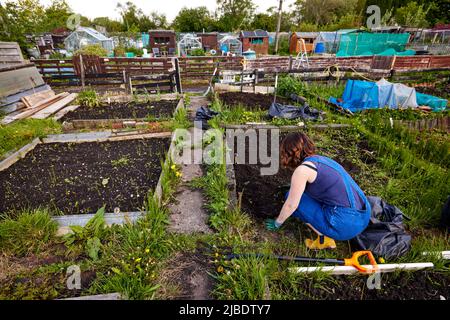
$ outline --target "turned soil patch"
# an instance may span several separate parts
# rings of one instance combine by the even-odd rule
[[[156,118],[168,118],[172,117],[178,103],[178,100],[161,100],[148,103],[137,103],[133,102],[125,103],[113,103],[109,105],[103,105],[99,107],[91,107],[81,106],[75,110],[69,113],[62,118],[62,121],[93,119],[133,119]]]
[[[118,207],[122,212],[137,211],[142,208],[145,198],[150,190],[156,187],[161,171],[161,161],[170,144],[170,138],[152,138],[110,142],[60,143],[41,144],[12,166],[0,173],[0,212],[28,208],[47,207],[58,210],[65,214],[94,213],[102,206],[106,204],[106,211],[111,212]]]
[[[234,164],[236,180],[237,192],[242,193],[242,207],[243,211],[248,213],[255,217],[261,218],[274,217],[278,215],[284,202],[285,193],[290,189],[285,186],[289,186],[292,173],[291,170],[280,168],[277,174],[261,176],[261,167],[267,167],[267,165],[255,164]],[[331,138],[331,142],[325,143],[321,143],[320,135],[316,134],[313,138],[317,142],[318,154],[329,156],[342,165],[359,184],[359,175],[363,170],[355,163],[357,159],[353,159],[348,151],[349,147],[353,142],[345,139],[345,134],[339,132],[327,133]],[[357,144],[359,151],[359,161],[366,163],[373,163],[377,161],[371,155],[368,143],[363,140]],[[248,161],[248,140],[246,151],[247,149],[246,161]],[[285,134],[280,135],[280,144]],[[268,140],[269,149],[270,151],[270,140]]]
[[[270,107],[273,102],[273,95],[259,94],[249,93],[231,92],[220,93],[219,97],[222,102],[230,107],[241,105],[250,110],[255,110],[259,109],[266,110]],[[277,97],[277,103],[292,104],[288,99]]]

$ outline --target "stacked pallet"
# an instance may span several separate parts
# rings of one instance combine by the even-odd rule
[[[38,119],[45,119],[64,108],[74,100],[75,100],[77,95],[64,92],[56,95],[53,90],[50,89],[23,97],[22,96],[21,101],[25,107],[19,111],[13,113],[2,119],[1,124],[8,124],[18,120],[29,118]]]

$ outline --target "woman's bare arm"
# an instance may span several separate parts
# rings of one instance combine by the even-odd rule
[[[291,179],[291,185],[289,195],[276,221],[277,223],[282,224],[293,214],[298,207],[302,196],[306,186],[307,181],[315,180],[316,172],[307,167],[303,166],[299,166],[294,172]]]

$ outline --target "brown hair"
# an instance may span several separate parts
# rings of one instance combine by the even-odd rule
[[[316,148],[313,142],[306,134],[299,132],[295,132],[287,135],[283,140],[281,144],[280,150],[281,162],[282,166],[288,168],[295,169],[303,162],[305,158],[314,155],[316,152]]]

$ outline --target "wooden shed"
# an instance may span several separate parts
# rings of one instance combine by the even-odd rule
[[[267,31],[259,30],[254,31],[241,31],[239,39],[242,43],[242,51],[244,52],[250,49],[251,50],[255,51],[257,55],[267,55],[269,51],[269,35]]]
[[[165,55],[175,55],[177,46],[176,41],[176,33],[172,30],[149,30],[149,47],[153,54],[157,56],[160,55],[164,56]]]
[[[319,33],[317,32],[293,32],[290,38],[289,50],[290,54],[298,54],[300,51],[302,43],[301,39],[303,39],[305,42],[306,51],[309,53],[313,51],[314,49],[314,44],[316,39],[319,35]]]
[[[197,33],[197,37],[201,38],[202,45],[205,52],[209,52],[210,50],[214,50],[218,51],[218,33],[216,32],[213,32],[209,33]]]

